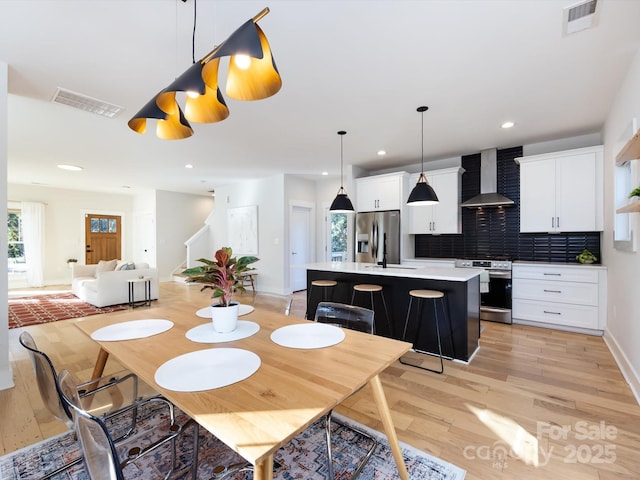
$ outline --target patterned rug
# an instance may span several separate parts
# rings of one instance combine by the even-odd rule
[[[0,477],[4,480],[34,480],[81,455],[80,447],[71,431],[57,436],[0,458]],[[274,457],[274,480],[325,480],[327,473],[324,424],[321,420],[299,435],[277,452]],[[349,478],[360,458],[371,445],[367,438],[333,423],[332,439],[335,477],[339,480]],[[466,471],[407,445],[401,444],[410,479],[419,480],[463,480]],[[227,466],[243,462],[242,458],[205,430],[200,428],[198,464],[198,480],[208,480],[215,478],[214,467],[222,465]],[[385,436],[343,417],[333,414],[339,419],[363,429],[377,437],[379,442],[373,455],[358,478],[364,480],[394,480],[398,478],[395,462]],[[170,450],[159,449],[125,468],[124,473],[127,479],[149,480],[163,477],[169,464]],[[193,449],[191,429],[187,429],[178,446],[178,456],[182,467],[190,462],[190,454]],[[90,480],[81,462],[80,464],[56,476],[51,480]],[[168,425],[167,415],[155,413],[140,422],[138,431],[143,431],[150,425]],[[148,437],[138,433],[124,445],[118,447],[121,457],[134,445],[143,445],[157,437]],[[250,480],[253,472],[240,472],[230,478],[234,480]]]
[[[51,322],[71,318],[75,318],[128,309],[126,305],[119,305],[99,308],[87,303],[83,302],[70,292],[46,294],[23,297],[8,297],[8,315],[9,329]]]

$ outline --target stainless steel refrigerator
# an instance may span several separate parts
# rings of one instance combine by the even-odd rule
[[[391,264],[400,264],[400,210],[389,210],[391,211],[369,212],[356,214],[356,237],[355,256],[356,262],[367,263],[376,263],[383,262],[386,253],[386,263]]]

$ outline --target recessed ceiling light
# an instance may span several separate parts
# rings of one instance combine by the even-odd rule
[[[328,176],[328,172],[327,171],[323,171],[321,174],[321,175],[326,176]]]
[[[193,167],[193,165],[191,164],[187,164],[186,163],[185,168],[190,169],[194,168]]]
[[[377,153],[377,155],[382,156],[386,155],[387,152],[384,150],[379,150]]]
[[[501,126],[501,128],[506,129],[513,128],[511,127],[515,126],[515,123],[510,121],[506,121],[508,122],[504,122]]]
[[[59,164],[57,167],[64,170],[73,171],[79,171],[83,170],[83,168],[79,166],[72,165]]]

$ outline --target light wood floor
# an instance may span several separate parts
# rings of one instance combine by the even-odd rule
[[[480,351],[469,365],[446,362],[444,375],[437,375],[397,363],[384,372],[382,380],[400,440],[467,469],[467,479],[531,479],[604,480],[640,478],[640,409],[601,338],[517,325],[509,326],[487,322],[482,334]],[[0,455],[64,431],[65,427],[50,416],[42,405],[28,358],[17,341],[22,329],[9,330],[11,358],[16,388],[0,391]],[[90,377],[98,347],[67,320],[28,328],[43,350],[49,353],[58,367],[66,367],[84,381]],[[378,430],[382,429],[370,392],[365,388],[337,410]],[[200,293],[198,287],[172,283],[162,283],[160,302],[184,302],[186,309],[207,305],[209,293]],[[305,292],[294,295],[292,315],[303,317],[305,308]],[[107,364],[107,372],[121,369],[111,358]],[[429,357],[424,363],[436,362]]]

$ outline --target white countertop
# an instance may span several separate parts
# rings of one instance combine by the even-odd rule
[[[465,268],[424,266],[426,267],[403,265],[388,265],[386,269],[374,264],[350,262],[325,262],[303,265],[308,270],[313,270],[342,273],[365,274],[369,275],[438,280],[465,282],[479,275],[484,270],[477,268]]]

